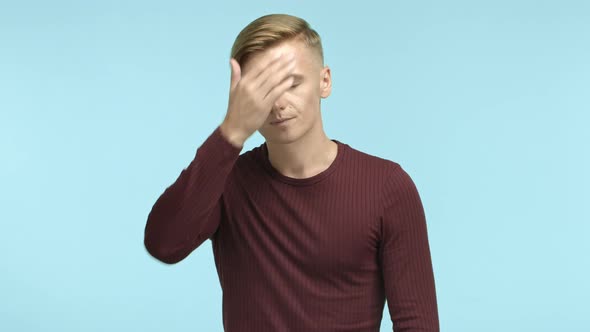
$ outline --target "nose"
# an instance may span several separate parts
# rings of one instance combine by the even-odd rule
[[[275,112],[284,110],[286,106],[286,102],[282,96],[279,96],[275,101],[273,104],[273,109]]]

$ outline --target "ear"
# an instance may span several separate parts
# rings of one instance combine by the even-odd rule
[[[329,67],[328,66],[324,66],[320,73],[320,95],[322,98],[326,98],[331,94],[332,82],[331,75],[331,71]]]

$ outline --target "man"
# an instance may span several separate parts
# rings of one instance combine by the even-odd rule
[[[379,331],[384,305],[386,299],[395,332],[439,331],[435,286],[423,206],[413,181],[398,163],[364,153],[326,135],[323,129],[320,108],[321,98],[327,98],[331,91],[331,75],[329,67],[323,65],[323,53],[319,36],[304,20],[290,15],[277,14],[263,16],[249,24],[238,36],[232,49],[229,99],[227,112],[223,121],[198,148],[194,159],[156,201],[148,217],[145,232],[145,245],[148,252],[160,261],[171,264],[181,261],[208,239],[212,241],[215,262],[223,294],[223,325],[226,332],[275,331],[355,331]],[[265,143],[240,155],[245,141],[258,130],[265,139]]]

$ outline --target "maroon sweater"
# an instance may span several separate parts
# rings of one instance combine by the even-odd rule
[[[240,155],[241,150],[226,140],[217,127],[197,150],[195,157],[158,199],[149,213],[145,230],[145,247],[152,256],[170,265],[181,261],[208,239],[212,241],[213,254],[223,296],[223,325],[226,332],[349,332],[379,331],[386,299],[395,332],[426,331],[440,331],[435,286],[424,211],[419,194],[411,178],[397,163],[361,152],[337,140],[338,154],[327,170],[308,178],[300,179],[283,176],[270,164],[265,143]]]

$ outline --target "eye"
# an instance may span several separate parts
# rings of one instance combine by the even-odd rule
[[[291,86],[291,89],[293,89],[299,85],[301,84],[295,84]]]

